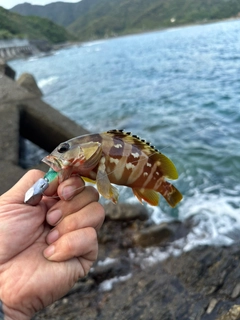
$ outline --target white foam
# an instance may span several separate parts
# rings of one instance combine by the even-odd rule
[[[145,268],[156,263],[163,261],[171,256],[177,256],[184,252],[189,251],[198,246],[203,245],[207,245],[226,246],[231,245],[234,241],[234,236],[232,239],[232,233],[236,235],[240,234],[240,219],[239,198],[235,196],[236,194],[235,189],[230,192],[231,195],[226,195],[227,192],[223,191],[221,195],[218,195],[210,193],[201,193],[197,190],[194,195],[190,197],[185,196],[183,202],[178,205],[179,209],[179,219],[183,221],[191,217],[193,224],[193,226],[189,233],[184,237],[168,244],[168,246],[163,248],[159,247],[153,247],[137,251],[129,250],[129,257],[139,263],[142,268]],[[152,213],[152,217],[156,223],[160,223],[167,220],[167,218],[160,207],[154,207]],[[217,188],[209,188],[209,192],[214,190]]]
[[[106,259],[102,261],[98,261],[97,265],[100,266],[105,266],[113,263],[117,261],[118,260],[113,258],[107,257]]]
[[[102,41],[98,41],[88,42],[82,44],[82,47],[90,47],[101,44],[105,42],[103,39]]]
[[[119,282],[123,282],[129,280],[132,276],[132,274],[130,273],[127,275],[123,276],[115,277],[111,279],[103,281],[100,285],[99,288],[100,291],[108,291],[112,290],[114,284]]]
[[[43,79],[39,81],[38,80],[38,85],[41,89],[42,88],[46,86],[50,85],[54,83],[58,80],[58,77],[54,76],[50,77]]]

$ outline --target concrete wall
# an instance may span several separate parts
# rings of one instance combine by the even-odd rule
[[[21,40],[22,39],[14,39],[10,40],[0,40],[0,58],[7,60],[22,56],[30,56],[36,52],[36,48],[29,41],[25,39]]]
[[[50,152],[60,143],[73,137],[88,133],[88,131],[78,125],[44,102],[34,94],[19,85],[13,80],[0,71],[0,195],[9,188],[23,175],[26,170],[24,170],[18,166],[19,160],[20,135],[36,144],[47,151]],[[44,169],[47,171],[47,167]]]

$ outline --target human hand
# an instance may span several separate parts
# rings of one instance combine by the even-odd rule
[[[98,247],[96,231],[101,227],[104,219],[104,209],[98,202],[98,192],[92,187],[84,187],[83,181],[77,177],[72,177],[58,185],[56,181],[52,183],[46,191],[44,196],[37,206],[31,206],[23,203],[25,193],[38,179],[43,177],[44,173],[37,170],[31,170],[11,189],[0,197],[0,298],[3,304],[4,318],[15,320],[30,319],[34,313],[52,303],[67,293],[77,280],[86,275],[97,257]],[[59,199],[52,197],[57,192]]]

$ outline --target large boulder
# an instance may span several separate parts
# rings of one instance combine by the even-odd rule
[[[27,73],[23,73],[18,79],[17,82],[19,85],[26,89],[30,92],[37,96],[37,97],[41,97],[43,95],[37,84],[35,79],[31,74]]]

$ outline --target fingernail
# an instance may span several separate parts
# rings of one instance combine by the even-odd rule
[[[45,249],[43,253],[46,258],[50,258],[55,252],[55,246],[53,245],[51,245]]]
[[[50,244],[56,241],[59,237],[59,231],[55,229],[55,230],[52,231],[48,234],[47,239],[46,238],[48,244]]]
[[[71,186],[67,186],[63,189],[62,193],[62,197],[63,195],[64,200],[70,200],[72,199],[74,195],[75,187]]]
[[[47,216],[47,220],[49,224],[54,225],[61,219],[62,215],[62,214],[61,210],[57,209],[56,210],[49,212]]]

